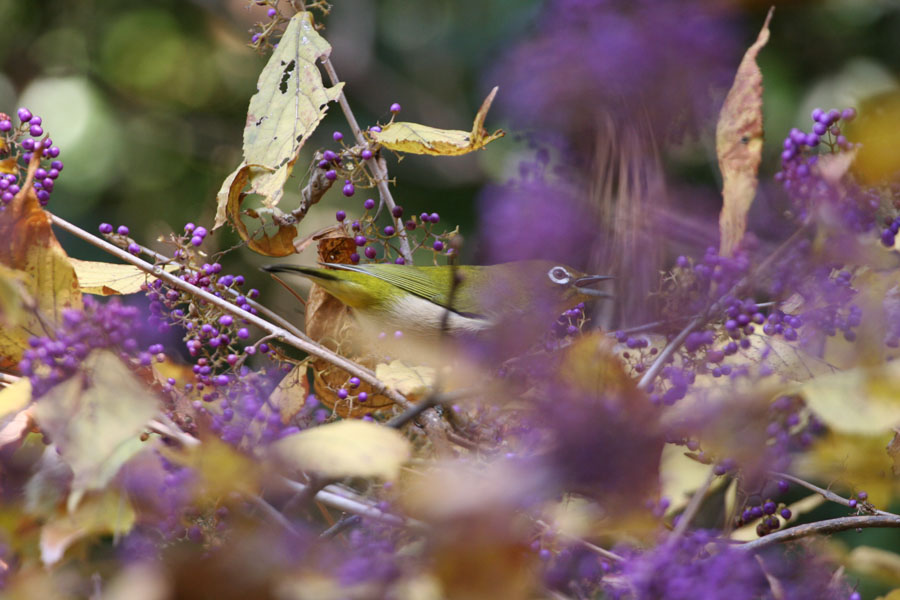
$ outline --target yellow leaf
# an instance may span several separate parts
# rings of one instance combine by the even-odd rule
[[[900,600],[900,587],[891,591],[885,596],[880,596],[875,600]]]
[[[234,491],[243,495],[252,495],[258,492],[260,476],[262,472],[259,466],[235,448],[215,437],[207,437],[202,444],[166,453],[166,457],[191,469],[197,476],[193,498],[215,503]]]
[[[770,9],[757,39],[746,52],[738,68],[733,85],[727,96],[719,117],[716,134],[716,149],[723,180],[723,205],[719,222],[721,242],[720,251],[723,255],[730,256],[745,234],[747,214],[755,196],[758,183],[757,178],[763,143],[762,94],[762,74],[756,62],[756,57],[769,38],[769,23],[774,9]]]
[[[897,489],[897,482],[891,470],[892,462],[884,449],[892,435],[871,436],[851,435],[831,432],[824,437],[817,439],[811,449],[797,456],[794,460],[793,468],[797,475],[805,479],[821,482],[834,491],[848,495],[864,489],[868,494],[868,501],[879,507],[886,506],[895,496]]]
[[[666,444],[663,449],[660,462],[659,474],[661,487],[661,496],[669,501],[668,514],[673,514],[682,510],[687,504],[695,490],[699,489],[706,480],[713,466],[705,465],[685,455],[687,449],[683,446],[672,444]],[[722,481],[719,477],[716,482]]]
[[[410,366],[399,360],[395,360],[388,364],[377,364],[376,369],[376,377],[390,387],[412,400],[419,399],[428,394],[433,388],[436,372],[434,368],[422,366]]]
[[[93,535],[112,534],[120,535],[129,532],[135,523],[135,512],[126,499],[114,490],[107,490],[101,495],[88,497],[78,508],[66,515],[45,524],[41,530],[40,543],[41,557],[44,564],[49,565],[56,563],[70,546],[77,541]]]
[[[410,456],[410,445],[407,439],[394,429],[361,420],[345,420],[320,426],[281,439],[274,445],[276,453],[287,466],[297,470],[313,472],[326,477],[378,477],[389,480],[396,479],[402,465]]]
[[[880,580],[885,583],[892,585],[900,585],[900,555],[890,551],[869,546],[856,546],[842,562],[849,569],[857,573]]]
[[[900,365],[893,361],[882,366],[873,368],[858,368],[834,374],[817,377],[800,386],[800,392],[813,413],[833,430],[841,433],[871,435],[882,435],[900,424]]]
[[[257,93],[251,98],[245,127],[243,145],[244,159],[241,165],[226,179],[217,196],[217,210],[214,228],[219,228],[229,218],[238,227],[227,207],[231,204],[239,205],[244,187],[249,184],[248,193],[262,195],[265,206],[272,207],[277,205],[283,194],[283,188],[304,143],[316,128],[327,112],[327,104],[338,99],[344,83],[325,88],[316,60],[330,55],[331,47],[315,30],[311,13],[301,11],[292,18],[271,57],[261,73],[257,85]]]
[[[307,378],[307,367],[304,363],[295,367],[286,375],[282,379],[270,395],[269,403],[278,409],[283,423],[287,424],[304,406],[309,393],[309,386]]]
[[[153,396],[120,359],[108,352],[96,351],[85,360],[85,371],[54,387],[33,405],[33,418],[58,448],[64,460],[72,468],[74,475],[69,502],[70,509],[75,507],[85,491],[101,489],[115,476],[121,466],[145,446],[138,437],[145,425],[159,410],[157,399]]]
[[[0,264],[23,273],[24,286],[32,302],[18,325],[14,327],[0,327],[0,368],[11,366],[19,361],[30,337],[48,335],[59,325],[64,308],[82,309],[82,300],[74,270],[68,262],[68,258],[52,231],[50,218],[40,206],[33,189],[28,185],[22,189],[0,215]]]
[[[0,389],[0,450],[8,444],[20,441],[28,431],[31,425],[30,411],[26,409],[31,399],[31,385],[28,378],[23,377],[7,387]]]
[[[900,156],[896,151],[900,129],[900,92],[893,90],[867,100],[860,108],[857,120],[848,125],[846,133],[852,141],[860,143],[857,159],[853,164],[853,173],[867,185],[875,185],[890,180],[900,169]]]
[[[142,284],[149,283],[157,279],[151,275],[134,266],[121,264],[93,261],[85,261],[69,257],[69,261],[74,268],[77,276],[80,290],[84,293],[99,295],[122,295],[140,292]],[[162,268],[170,273],[179,269],[179,265],[167,265]]]
[[[381,132],[368,132],[372,140],[393,151],[417,154],[425,154],[443,156],[456,156],[482,149],[489,143],[505,135],[501,129],[491,134],[487,133],[483,126],[488,110],[499,88],[495,87],[487,97],[476,115],[472,130],[468,132],[460,130],[445,130],[415,123],[401,122],[393,122],[385,126]]]
[[[25,316],[24,306],[32,303],[26,287],[27,278],[24,272],[8,268],[0,263],[0,325],[11,328],[20,324]]]

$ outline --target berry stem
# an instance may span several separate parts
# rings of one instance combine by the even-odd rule
[[[813,535],[826,535],[849,530],[867,528],[900,528],[900,515],[889,514],[883,515],[873,515],[851,516],[832,519],[791,527],[743,544],[736,547],[742,550],[756,552],[775,544],[792,541]]]
[[[388,185],[388,176],[386,166],[378,161],[376,155],[364,161],[374,176],[381,200],[387,207],[392,214],[396,206]],[[350,107],[345,94],[341,90],[338,100],[341,108],[357,143],[361,146],[365,146],[367,142]],[[407,264],[413,265],[412,253],[401,217],[394,217],[396,229],[400,238],[401,253]],[[332,85],[336,85],[340,82],[330,58],[326,56],[320,59]]]
[[[770,474],[774,477],[790,481],[819,494],[828,500],[848,507],[853,508],[849,499],[847,499],[831,491],[789,474],[778,472],[773,472]],[[877,509],[873,509],[869,512],[876,515],[895,517],[900,518],[900,516],[890,512]],[[857,503],[856,506],[866,510],[866,503]]]

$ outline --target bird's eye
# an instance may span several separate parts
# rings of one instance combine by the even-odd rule
[[[560,266],[555,266],[548,272],[548,276],[552,282],[559,284],[566,284],[570,282],[571,276],[569,272],[564,268]]]

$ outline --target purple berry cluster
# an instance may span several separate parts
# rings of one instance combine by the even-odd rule
[[[769,446],[770,468],[774,470],[781,470],[788,467],[790,453],[807,449],[817,437],[823,433],[825,429],[822,423],[813,415],[809,414],[802,399],[797,396],[780,396],[773,401],[768,410],[768,424],[766,428],[767,442]]]
[[[393,262],[397,264],[405,264],[405,260],[401,255],[396,243],[400,233],[394,223],[381,227],[376,224],[376,200],[369,198],[363,202],[364,216],[349,222],[350,232],[359,251],[351,254],[350,259],[353,264],[358,264],[364,256],[369,262]],[[454,251],[448,242],[456,235],[456,231],[439,233],[434,226],[440,222],[440,215],[436,213],[423,213],[416,217],[415,215],[405,220],[403,227],[405,234],[410,242],[412,252],[422,249],[432,252],[434,264],[437,264],[437,257],[442,253],[446,256],[452,256]],[[346,210],[338,210],[335,215],[337,222],[346,225],[348,217]],[[404,208],[396,205],[392,211],[392,216],[396,221],[404,217]]]
[[[276,47],[279,38],[283,30],[282,26],[286,23],[288,19],[281,15],[278,9],[278,0],[253,0],[254,5],[265,8],[267,21],[257,23],[251,31],[250,46],[258,50],[262,50],[271,47]]]
[[[130,230],[128,226],[124,225],[120,225],[115,228],[110,223],[101,223],[98,228],[99,232],[105,236],[107,240],[125,249],[130,253],[136,256],[141,254],[143,250],[139,244],[130,237]]]
[[[786,522],[791,519],[792,515],[791,510],[782,504],[777,503],[771,499],[766,500],[756,505],[746,507],[737,520],[736,524],[737,528],[760,519],[762,520],[756,525],[756,533],[761,537],[769,534],[781,527],[781,522],[779,516]]]
[[[58,159],[60,148],[54,145],[49,135],[45,135],[41,117],[32,114],[30,110],[23,107],[17,111],[19,125],[15,126],[11,117],[5,113],[0,113],[0,139],[4,142],[1,146],[0,159],[15,158],[16,173],[0,174],[0,210],[10,203],[20,190],[32,157],[38,152],[42,162],[34,172],[33,186],[38,200],[42,206],[47,206],[57,180],[64,166],[62,161]]]
[[[64,309],[62,319],[53,337],[32,337],[19,365],[21,372],[30,378],[34,396],[39,397],[56,384],[79,372],[83,362],[92,351],[102,349],[115,351],[124,360],[140,366],[149,366],[154,358],[158,360],[164,359],[162,345],[155,344],[142,348],[138,340],[138,311],[136,307],[124,305],[115,298],[104,304],[97,302],[92,296],[84,296],[84,310]]]
[[[585,303],[581,302],[573,308],[562,313],[554,324],[553,331],[558,338],[574,337],[580,333],[589,319],[585,313]],[[622,344],[624,341],[619,340]]]

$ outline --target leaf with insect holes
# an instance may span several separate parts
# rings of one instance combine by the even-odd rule
[[[240,229],[239,207],[246,194],[259,194],[265,206],[271,208],[278,204],[283,194],[283,188],[302,147],[324,117],[329,103],[338,99],[344,83],[325,87],[316,61],[331,54],[331,46],[316,31],[311,13],[301,11],[292,18],[271,57],[261,73],[257,85],[257,93],[251,98],[244,131],[243,162],[224,182],[217,196],[216,229],[230,219],[245,241],[249,239],[246,230]],[[284,239],[294,228],[285,226],[278,229],[276,248],[269,251],[270,256],[284,256],[273,252],[287,249]]]
[[[456,156],[482,149],[489,143],[506,135],[501,129],[489,134],[483,127],[486,115],[499,88],[495,87],[486,98],[476,115],[472,130],[470,131],[440,129],[416,123],[402,122],[393,122],[387,125],[379,132],[370,131],[368,134],[372,140],[393,151],[415,154],[426,154],[440,156]]]
[[[153,282],[156,278],[135,266],[122,264],[93,261],[85,261],[69,257],[69,261],[75,270],[81,292],[96,295],[126,295],[140,292],[143,285]],[[165,271],[171,273],[179,269],[178,265],[167,265],[163,267]]]
[[[52,231],[50,217],[40,206],[32,186],[27,186],[22,189],[0,215],[0,265],[19,272],[15,277],[20,277],[28,297],[21,300],[30,305],[16,326],[0,328],[0,368],[11,366],[18,362],[28,346],[28,339],[33,336],[45,336],[51,334],[61,322],[64,309],[82,309],[82,299],[76,275],[65,253]]]
[[[410,458],[411,450],[409,441],[395,429],[360,420],[345,420],[315,427],[284,438],[275,443],[274,450],[285,466],[292,470],[305,471],[329,478],[360,477],[375,477],[387,480],[397,479],[401,466]]]
[[[75,507],[85,492],[101,489],[115,476],[120,467],[144,447],[139,435],[147,423],[159,411],[158,400],[118,357],[107,351],[95,351],[84,362],[84,371],[53,387],[33,405],[33,417],[43,432],[51,439],[74,474],[69,502],[70,509]]]
[[[757,55],[767,42],[770,34],[768,26],[774,9],[770,9],[757,39],[746,52],[738,68],[733,85],[727,96],[719,117],[716,133],[716,149],[723,180],[723,207],[720,214],[720,253],[729,257],[743,237],[746,229],[747,215],[756,193],[758,182],[757,178],[763,144],[762,87],[762,74],[756,62]]]

